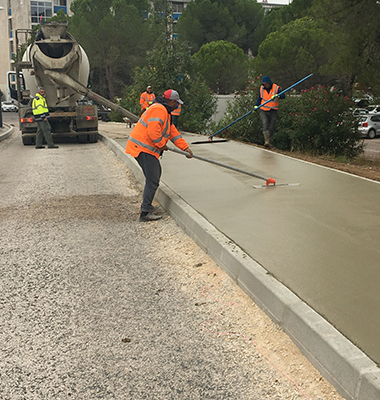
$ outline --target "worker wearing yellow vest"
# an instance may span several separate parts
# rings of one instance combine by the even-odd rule
[[[262,78],[262,84],[260,88],[259,93],[256,104],[255,109],[259,107],[262,104],[269,100],[273,100],[270,101],[259,109],[263,127],[263,133],[265,141],[264,146],[267,147],[272,147],[272,141],[274,133],[275,127],[275,122],[277,118],[278,113],[278,109],[279,99],[285,99],[285,93],[281,94],[282,90],[278,85],[272,82],[268,75]]]
[[[171,89],[164,92],[163,96],[155,98],[152,105],[145,111],[136,124],[131,133],[126,146],[125,152],[134,157],[142,169],[145,177],[145,185],[143,193],[143,200],[140,213],[140,222],[153,221],[161,218],[161,216],[153,214],[152,209],[153,209],[152,202],[159,185],[161,174],[161,167],[159,158],[167,148],[167,142],[170,140],[180,149],[188,153],[188,159],[194,155],[188,145],[171,121],[171,112],[176,108],[178,103],[182,104],[177,91]]]
[[[146,91],[142,93],[140,97],[141,113],[140,115],[142,115],[145,110],[150,106],[155,98],[155,95],[156,94],[152,93],[152,86],[147,86]]]
[[[178,122],[181,111],[181,104],[179,103],[178,102],[178,106],[173,110],[171,114],[172,116],[172,123],[176,126],[174,127],[178,128]]]
[[[49,148],[56,148],[60,147],[54,144],[51,132],[51,127],[49,121],[48,122],[49,112],[45,96],[45,92],[44,88],[40,87],[39,92],[35,96],[32,102],[32,110],[34,118],[37,123],[36,144],[35,148],[40,149],[44,148],[43,143],[43,139],[45,138]]]

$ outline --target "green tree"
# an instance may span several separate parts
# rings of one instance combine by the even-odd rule
[[[312,11],[315,19],[321,19],[328,23],[328,28],[333,34],[337,43],[337,49],[334,60],[328,67],[331,74],[335,74],[342,90],[347,95],[351,94],[352,85],[355,81],[365,85],[369,88],[376,94],[380,94],[380,76],[378,72],[378,67],[380,63],[380,4],[375,0],[337,0],[333,2],[326,0],[314,0]]]
[[[256,32],[255,41],[253,48],[253,52],[256,56],[260,45],[270,33],[280,30],[282,26],[287,24],[295,20],[309,15],[308,11],[312,4],[314,0],[293,0],[289,5],[281,7],[274,8],[265,14],[263,19],[261,20]]]
[[[203,76],[206,82],[215,93],[227,94],[232,92],[241,90],[246,85],[248,76],[248,56],[244,54],[243,50],[236,45],[225,41],[217,41],[203,45],[198,53],[194,54],[193,58],[197,61],[198,65],[199,71]]]
[[[195,0],[190,2],[180,17],[177,26],[180,39],[189,42],[193,52],[198,52],[202,45],[213,41],[224,40],[235,44],[242,48],[246,54],[253,47],[255,31],[260,21],[264,15],[264,11],[261,5],[255,1],[245,0]]]
[[[308,17],[303,18],[293,21],[288,24],[283,26],[280,30],[272,33],[264,40],[260,46],[258,55],[254,60],[254,66],[256,71],[262,74],[269,75],[284,88],[293,84],[310,73],[315,75],[304,84],[327,82],[332,78],[324,75],[324,67],[330,60],[330,56],[331,43],[335,41],[333,34],[326,31],[323,21],[315,21]]]
[[[70,18],[69,17],[63,10],[64,9],[59,9],[61,10],[58,10],[57,14],[48,20],[48,21],[52,21],[63,22],[69,21]]]
[[[187,44],[182,43],[158,41],[153,49],[147,54],[147,62],[145,66],[135,68],[133,76],[134,78],[134,84],[125,88],[121,103],[122,106],[137,114],[140,110],[139,101],[140,94],[144,91],[147,85],[151,85],[156,96],[162,96],[164,91],[171,88],[178,91],[181,98],[184,102],[179,120],[179,128],[189,131],[203,133],[216,109],[216,99],[212,94],[200,74],[196,71],[194,62],[191,57],[190,49]]]
[[[148,3],[144,0],[75,0],[70,6],[73,14],[69,22],[69,30],[85,50],[90,60],[91,68],[93,89],[98,92],[112,99],[120,93],[120,88],[130,81],[130,77],[134,67],[142,63],[145,56],[146,49],[149,45],[149,31],[144,20],[144,11],[148,10]]]

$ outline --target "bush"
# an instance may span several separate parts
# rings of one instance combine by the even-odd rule
[[[345,156],[349,159],[355,157],[363,152],[363,147],[361,138],[357,128],[357,122],[350,109],[354,106],[352,101],[346,97],[338,95],[335,90],[321,86],[302,91],[299,95],[288,95],[284,100],[280,100],[279,115],[276,124],[276,133],[273,140],[273,144],[276,148],[287,151],[297,151],[317,155]],[[249,83],[245,93],[238,96],[228,108],[226,117],[218,124],[217,129],[221,129],[245,114],[249,114],[225,130],[218,135],[262,145],[264,141],[262,132],[261,121],[257,112],[252,111],[256,103],[261,80],[259,76]]]
[[[256,102],[261,81],[261,75],[255,79],[249,81],[248,86],[243,94],[236,95],[233,101],[228,104],[226,113],[224,118],[217,123],[214,128],[215,132],[222,130],[217,136],[260,144],[264,144],[264,142],[259,114],[253,111]],[[247,113],[248,115],[241,119],[235,123],[233,123]],[[223,129],[230,124],[233,124],[226,129]]]
[[[325,86],[318,86],[301,92],[300,96],[289,96],[279,104],[281,108],[277,125],[277,131],[281,133],[275,136],[273,144],[284,150],[299,151],[319,155],[344,156],[351,159],[363,152],[363,147],[361,137],[357,127],[357,121],[352,114],[353,103],[349,98],[339,95],[335,90]]]

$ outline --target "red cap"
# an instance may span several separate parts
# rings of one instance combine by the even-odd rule
[[[170,100],[174,100],[180,103],[181,104],[183,104],[183,102],[179,97],[179,96],[178,92],[172,89],[168,89],[170,90],[166,90],[163,95],[163,98]]]

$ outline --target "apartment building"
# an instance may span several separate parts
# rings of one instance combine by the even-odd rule
[[[66,13],[70,14],[70,7],[72,0],[0,0],[0,90],[6,95],[7,77],[7,71],[15,70],[14,63],[16,51],[17,41],[24,42],[27,36],[27,31],[31,29],[40,22],[52,17],[61,9]],[[16,39],[16,30],[20,33]]]

